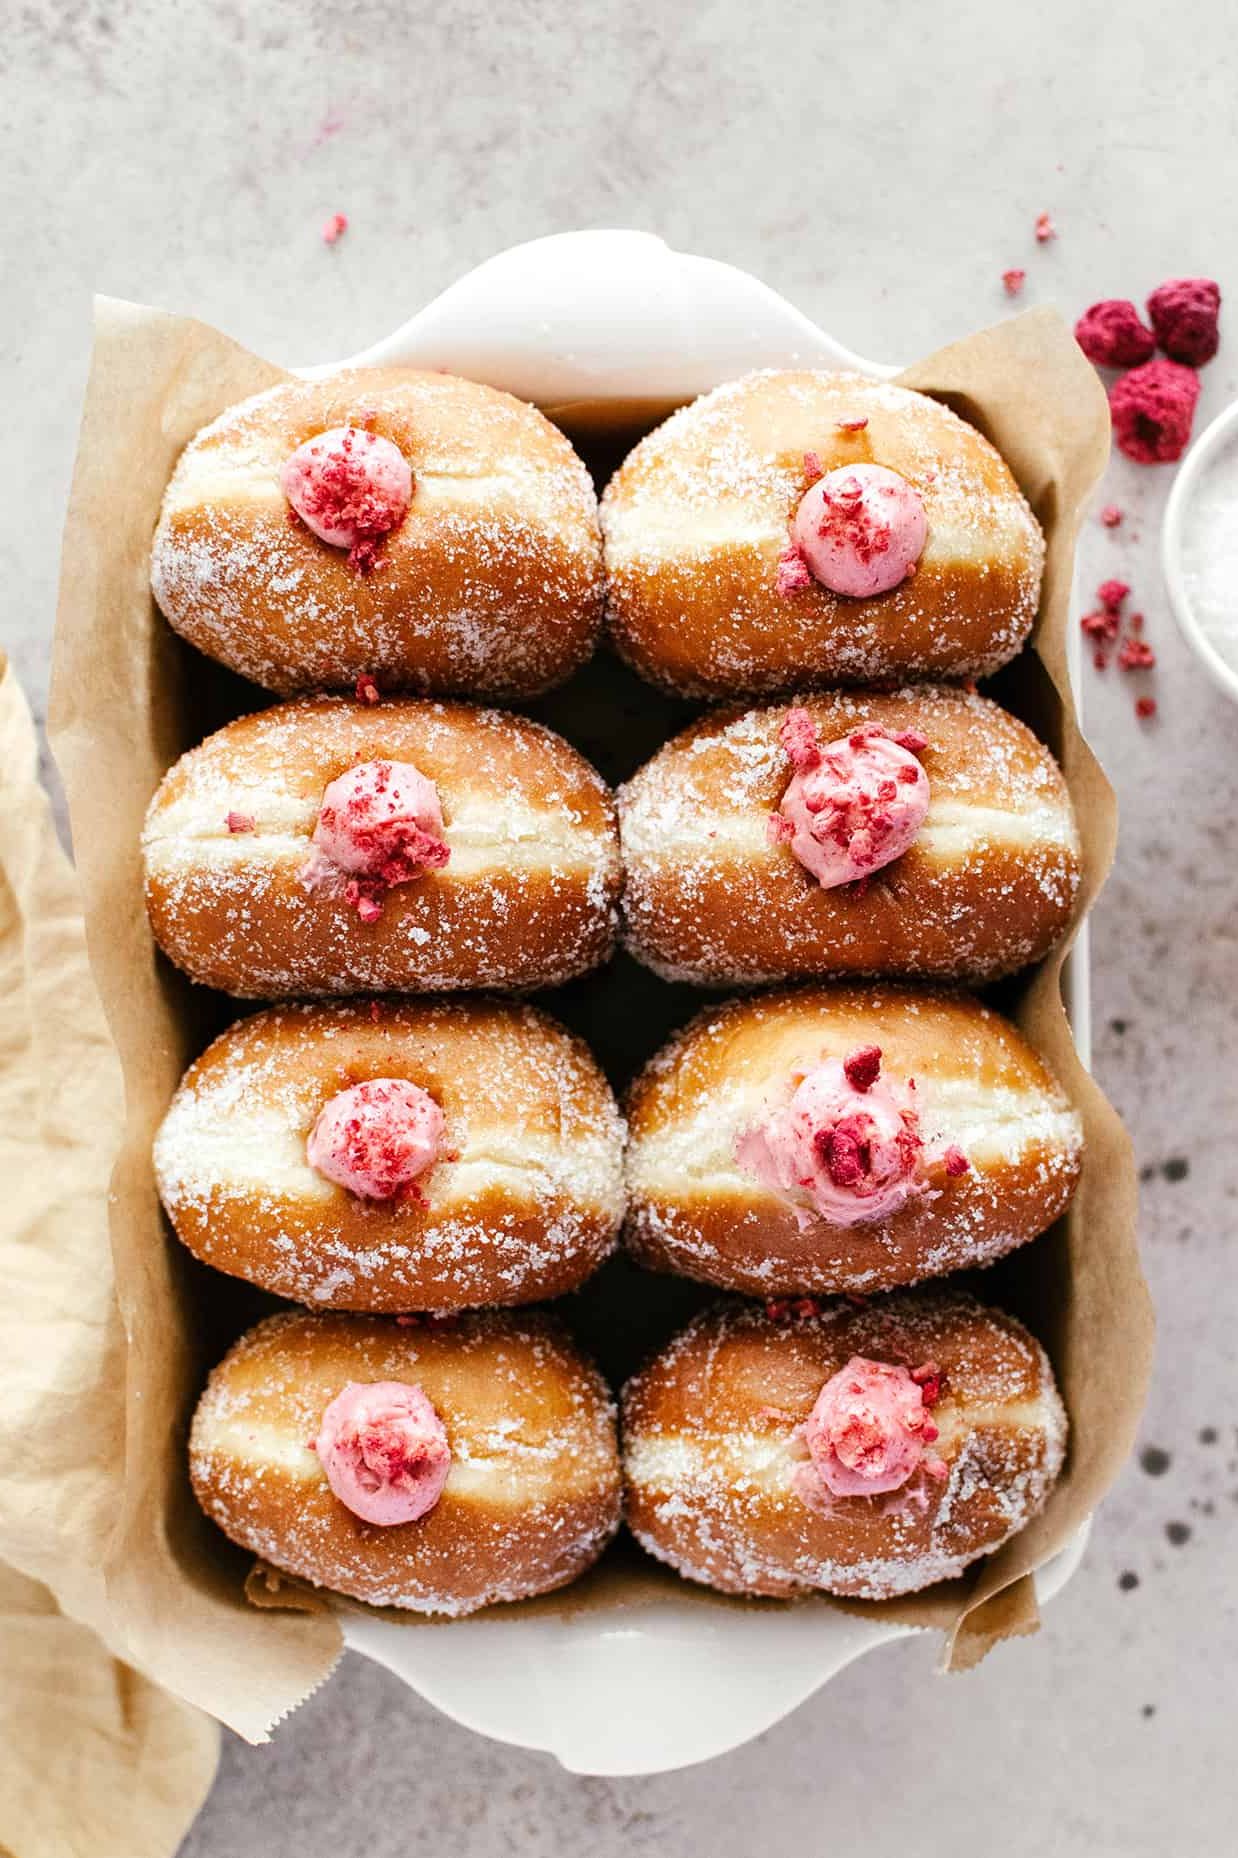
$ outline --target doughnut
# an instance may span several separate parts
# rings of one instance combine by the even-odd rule
[[[239,997],[552,986],[590,969],[610,954],[620,877],[617,835],[610,792],[595,771],[560,737],[524,717],[457,704],[322,697],[295,701],[237,719],[180,758],[150,802],[143,835],[147,906],[154,935],[165,953],[195,980]]]
[[[1023,723],[981,696],[945,687],[907,687],[894,694],[835,692],[769,708],[709,715],[667,744],[618,795],[624,873],[625,940],[635,956],[667,979],[733,986],[813,975],[894,975],[985,983],[1043,957],[1068,926],[1080,881],[1081,851],[1069,795],[1056,761]]]
[[[1068,1206],[1081,1169],[1082,1121],[1044,1064],[1010,1023],[968,996],[841,984],[768,994],[710,1007],[671,1040],[635,1081],[628,1096],[628,1246],[642,1265],[766,1297],[882,1290],[988,1263],[1044,1232]]]
[[[973,677],[993,672],[1018,652],[1036,615],[1044,551],[1042,531],[1003,459],[981,434],[942,404],[916,392],[854,374],[771,369],[727,383],[677,412],[639,443],[608,484],[602,502],[609,630],[619,651],[645,679],[681,694],[700,697],[766,694],[805,685],[868,684],[888,679]]]
[[[151,581],[154,597],[171,626],[202,652],[276,693],[352,686],[365,674],[386,688],[515,699],[531,696],[561,681],[592,654],[602,618],[602,568],[596,497],[586,469],[564,435],[536,409],[494,388],[438,372],[388,368],[343,370],[315,380],[289,380],[229,409],[189,442],[168,485],[153,543]]]
[[[232,1026],[190,1067],[154,1140],[155,1172],[163,1204],[178,1237],[203,1262],[286,1298],[316,1307],[381,1312],[455,1310],[552,1298],[577,1287],[613,1249],[624,1210],[623,1126],[608,1086],[583,1043],[532,1007],[485,1000],[287,1005],[260,1012]]]
[[[188,1454],[193,1488],[202,1509],[230,1539],[291,1575],[360,1601],[427,1614],[458,1616],[562,1587],[590,1567],[619,1527],[621,1493],[614,1406],[600,1377],[552,1318],[491,1312],[411,1326],[376,1317],[290,1312],[271,1317],[243,1336],[211,1375],[192,1422]]]
[[[1044,1350],[1017,1321],[955,1290],[893,1294],[858,1309],[838,1301],[779,1322],[752,1305],[725,1304],[702,1313],[623,1390],[626,1520],[641,1546],[686,1577],[732,1594],[788,1598],[817,1591],[884,1600],[952,1578],[1023,1528],[1042,1508],[1063,1464],[1068,1424]]]

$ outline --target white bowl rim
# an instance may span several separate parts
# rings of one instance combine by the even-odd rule
[[[1161,561],[1164,580],[1177,627],[1217,686],[1234,701],[1238,701],[1238,668],[1226,661],[1212,643],[1200,623],[1187,590],[1182,559],[1182,549],[1185,515],[1205,469],[1238,424],[1238,398],[1219,413],[1193,443],[1174,480],[1164,514],[1161,541]]]

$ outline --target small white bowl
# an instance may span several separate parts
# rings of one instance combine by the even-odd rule
[[[1233,700],[1238,702],[1238,666],[1223,658],[1201,625],[1188,590],[1183,553],[1187,517],[1207,469],[1228,440],[1238,436],[1238,401],[1234,401],[1213,420],[1191,447],[1177,475],[1166,506],[1162,528],[1162,569],[1172,609],[1181,632],[1216,685]]]

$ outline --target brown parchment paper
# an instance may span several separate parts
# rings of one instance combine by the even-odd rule
[[[155,612],[147,587],[147,553],[161,494],[178,452],[197,428],[232,402],[281,378],[280,372],[195,322],[103,299],[66,534],[51,729],[70,807],[93,967],[125,1079],[129,1115],[112,1182],[112,1240],[126,1341],[123,1512],[104,1568],[110,1602],[144,1668],[254,1741],[324,1676],[339,1650],[338,1625],[320,1597],[262,1569],[244,1594],[246,1565],[196,1513],[184,1469],[184,1426],[208,1361],[243,1324],[238,1298],[220,1329],[217,1284],[182,1258],[162,1227],[149,1164],[150,1139],[184,1065],[228,1013],[157,959],[142,912],[138,833],[147,800],[171,760],[231,714],[270,699],[225,679],[173,637]],[[1051,1349],[1073,1422],[1070,1464],[1043,1517],[970,1578],[899,1603],[857,1609],[945,1632],[950,1667],[971,1665],[994,1641],[1035,1627],[1030,1571],[1065,1544],[1099,1501],[1130,1448],[1147,1383],[1151,1320],[1134,1244],[1134,1167],[1120,1122],[1078,1062],[1061,1000],[1062,950],[1000,999],[1052,1063],[1083,1112],[1089,1153],[1073,1212],[1052,1233],[983,1280],[984,1293],[1024,1314]],[[1082,506],[1105,462],[1109,416],[1097,378],[1054,313],[1036,310],[934,355],[903,378],[944,398],[987,433],[1008,457],[1050,538],[1044,600],[1033,645],[994,686],[994,694],[1028,719],[1061,758],[1080,818],[1085,858],[1083,908],[1094,898],[1113,856],[1114,797],[1076,726],[1065,664],[1073,547]],[[622,1551],[582,1585],[534,1604],[541,1611],[617,1610],[675,1578]],[[620,673],[602,658],[540,712],[610,771],[598,689]],[[671,989],[615,968],[631,991],[623,1015],[646,1054],[663,1037]],[[591,407],[579,423],[561,411],[597,464],[618,448]],[[682,1585],[680,1602],[721,1609],[737,1603]],[[624,443],[651,415],[612,413]],[[642,1279],[652,1301],[668,1280]],[[671,1020],[688,1016],[691,997],[673,1007]]]
[[[107,1182],[123,1127],[122,1078],[88,969],[77,887],[38,783],[35,730],[14,676],[0,652],[0,1178],[5,1183],[0,1245],[4,1295],[0,1300],[0,1850],[9,1858],[169,1858],[214,1776],[218,1740],[214,1722],[160,1690],[119,1658],[100,1570],[120,1489],[123,1349],[107,1228]]]

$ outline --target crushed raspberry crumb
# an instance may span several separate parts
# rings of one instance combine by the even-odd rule
[[[1144,622],[1144,616],[1142,612],[1136,612],[1129,615],[1128,626],[1131,631],[1137,634],[1143,632]]]
[[[382,902],[380,896],[375,894],[375,887],[358,880],[352,880],[345,886],[345,900],[349,906],[355,909],[360,920],[368,925],[378,921],[382,914]]]
[[[355,688],[355,695],[357,700],[371,705],[377,704],[381,699],[379,688],[374,678],[368,674],[362,674],[357,680]]]
[[[254,815],[237,811],[229,811],[226,816],[226,827],[230,834],[242,834],[255,832],[256,826]]]
[[[791,1310],[790,1300],[783,1298],[768,1300],[765,1305],[765,1313],[768,1319],[775,1322],[783,1322],[789,1317]]]
[[[1148,312],[1160,346],[1172,360],[1195,367],[1202,366],[1216,354],[1219,343],[1219,315],[1221,296],[1216,282],[1203,278],[1170,279],[1152,293],[1147,302]]]
[[[881,1048],[874,1045],[858,1049],[844,1061],[843,1071],[852,1088],[859,1092],[868,1092],[880,1075],[882,1056]]]
[[[1148,696],[1141,696],[1136,700],[1135,709],[1136,716],[1142,720],[1146,720],[1155,716],[1157,712],[1157,700]]]
[[[1109,661],[1108,656],[1103,650],[1097,649],[1093,655],[1093,662],[1094,666],[1097,670],[1102,671],[1106,669]]]
[[[931,1410],[938,1404],[947,1386],[946,1378],[939,1366],[932,1360],[910,1371],[910,1378],[920,1387],[922,1403],[926,1411]],[[929,1442],[939,1436],[938,1430],[934,1427],[930,1438],[927,1430],[924,1435]]]
[[[1130,591],[1129,584],[1116,579],[1108,579],[1100,584],[1096,597],[1101,607],[1112,612],[1118,612]]]
[[[1111,642],[1117,638],[1119,627],[1119,618],[1116,610],[1104,609],[1082,615],[1080,622],[1081,630],[1088,636],[1100,641]]]
[[[869,422],[867,415],[836,421],[836,427],[840,432],[854,433],[864,430]]]
[[[1106,504],[1100,512],[1100,520],[1103,526],[1113,528],[1120,526],[1123,520],[1123,512],[1116,504]]]
[[[1198,376],[1193,369],[1172,360],[1155,359],[1129,371],[1111,386],[1109,397],[1114,434],[1120,450],[1133,461],[1146,464],[1174,462],[1181,457],[1189,442],[1200,389]]]
[[[789,710],[780,726],[778,736],[779,744],[797,772],[809,772],[820,765],[821,755],[815,723],[807,710],[798,706]]]
[[[1018,267],[1013,267],[1002,271],[1001,280],[1007,296],[1014,297],[1021,293],[1026,280],[1026,270]]]
[[[348,229],[348,218],[341,212],[335,212],[323,225],[321,234],[323,242],[328,245],[334,245]]]
[[[1128,300],[1112,299],[1092,304],[1076,322],[1074,332],[1076,341],[1087,357],[1097,366],[1126,367],[1138,365],[1150,359],[1156,348],[1156,335],[1141,320],[1134,304]]]
[[[806,589],[811,583],[811,575],[806,562],[794,544],[789,544],[779,556],[776,581],[776,590],[781,597],[788,598]]]
[[[1152,669],[1156,664],[1156,657],[1152,648],[1142,638],[1132,637],[1123,642],[1118,653],[1118,664],[1122,670]]]
[[[381,552],[383,536],[365,535],[360,538],[348,552],[346,559],[348,567],[363,577],[382,569],[387,565]]]
[[[923,753],[929,746],[928,738],[916,730],[910,729],[899,733],[892,738],[896,745],[902,747],[910,753],[917,756]]]
[[[807,488],[824,476],[824,472],[819,455],[815,450],[808,450],[803,453],[803,472]]]
[[[957,1145],[951,1145],[946,1150],[943,1158],[945,1170],[948,1177],[957,1178],[969,1172],[971,1165],[969,1159]]]
[[[1034,230],[1036,241],[1042,244],[1050,241],[1057,237],[1056,226],[1049,212],[1043,211],[1037,215],[1034,226]]]
[[[369,1007],[369,1017],[373,1023],[379,1023],[381,1018],[381,1010],[379,1002],[375,1000],[370,1002]]]

